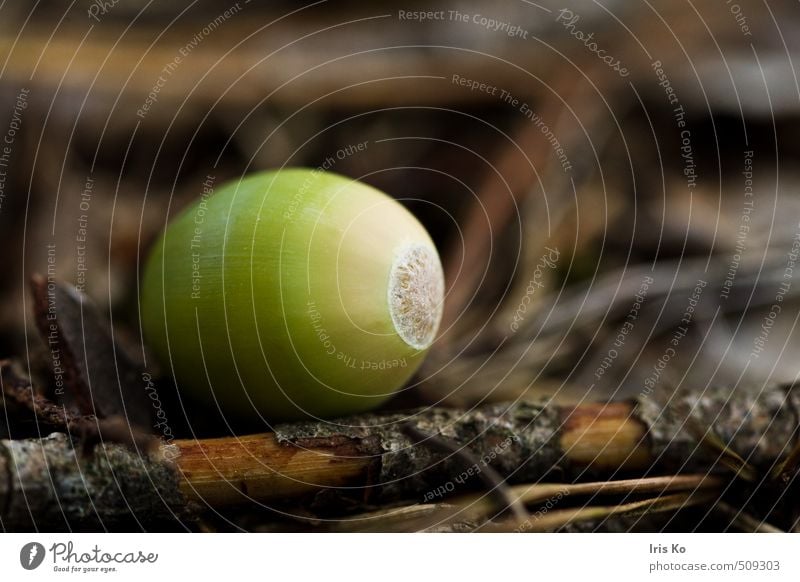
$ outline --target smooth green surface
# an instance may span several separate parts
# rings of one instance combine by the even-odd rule
[[[406,344],[393,329],[387,298],[389,273],[397,248],[413,242],[433,245],[419,222],[396,201],[368,186],[334,174],[302,169],[257,174],[222,187],[178,216],[152,251],[145,267],[141,301],[142,321],[146,339],[166,369],[173,371],[180,393],[219,408],[225,416],[240,419],[290,420],[310,416],[328,417],[364,411],[382,403],[413,374],[425,355]]]

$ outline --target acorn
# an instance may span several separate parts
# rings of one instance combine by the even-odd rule
[[[430,236],[414,216],[394,199],[366,184],[320,170],[286,169],[259,173],[205,192],[200,200],[173,220],[152,250],[144,268],[141,297],[141,320],[146,342],[174,377],[179,392],[236,419],[268,421],[334,417],[366,411],[382,404],[414,375],[435,338],[442,314],[444,281],[440,260]]]

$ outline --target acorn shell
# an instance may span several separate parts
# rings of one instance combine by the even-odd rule
[[[237,419],[289,420],[310,417],[330,417],[365,411],[383,403],[414,374],[435,337],[442,311],[443,277],[438,255],[424,227],[401,204],[374,188],[344,177],[316,170],[292,169],[253,175],[220,188],[218,192],[203,198],[176,218],[153,249],[144,269],[141,299],[141,318],[146,340],[164,366],[172,372],[180,392]]]

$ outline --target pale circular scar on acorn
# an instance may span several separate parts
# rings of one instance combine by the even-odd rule
[[[442,316],[444,288],[444,276],[437,252],[427,245],[413,244],[400,249],[396,255],[390,271],[388,293],[389,309],[396,332],[407,344],[416,349],[423,350],[428,348],[435,338]]]

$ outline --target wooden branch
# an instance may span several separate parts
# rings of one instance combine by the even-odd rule
[[[80,448],[62,433],[38,439],[0,441],[0,523],[4,529],[25,529],[41,523],[54,530],[67,523],[128,521],[142,527],[158,522],[193,519],[204,506],[221,507],[253,500],[267,504],[280,504],[328,487],[380,500],[426,498],[467,492],[480,482],[464,474],[462,460],[440,454],[408,437],[402,426],[409,421],[421,432],[447,439],[467,448],[479,461],[475,470],[488,464],[510,482],[571,481],[600,473],[612,477],[620,470],[721,471],[718,452],[699,446],[690,431],[682,430],[687,419],[665,411],[653,398],[642,397],[636,402],[560,407],[523,403],[490,406],[470,411],[431,408],[406,414],[361,415],[340,423],[297,423],[277,426],[275,433],[202,440],[179,440],[161,446],[155,454],[143,455],[117,444],[98,444],[91,455],[81,457]],[[695,421],[715,430],[718,438],[750,464],[768,471],[787,453],[797,428],[798,394],[783,386],[770,386],[757,393],[719,389],[681,398],[681,406],[692,410]]]
[[[182,477],[178,485],[186,499],[212,506],[224,506],[251,500],[278,501],[317,491],[322,488],[343,487],[349,484],[366,481],[372,459],[361,454],[357,445],[348,439],[334,439],[307,447],[297,444],[281,444],[273,433],[246,436],[199,440],[178,440],[174,445],[177,455],[177,467]]]

